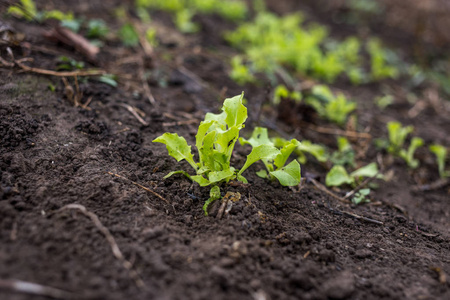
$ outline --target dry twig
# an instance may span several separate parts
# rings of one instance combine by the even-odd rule
[[[107,73],[106,71],[102,70],[88,70],[66,71],[55,71],[27,66],[27,65],[23,64],[23,60],[17,60],[15,59],[11,49],[7,46],[7,51],[11,58],[12,62],[8,62],[0,57],[0,61],[1,65],[0,66],[10,67],[11,68],[15,66],[19,67],[22,71],[28,72],[45,75],[56,76],[61,77],[84,76],[94,76],[103,75]]]
[[[148,124],[137,112],[135,108],[127,104],[120,104],[121,106],[126,108],[142,125],[147,126]]]
[[[332,192],[326,187],[322,184],[320,183],[316,180],[312,178],[310,180],[314,185],[315,187],[329,195],[334,198],[344,203],[351,203],[350,201],[337,195]]]
[[[65,210],[75,209],[82,213],[86,216],[90,218],[99,231],[101,231],[109,243],[114,256],[121,262],[123,267],[128,271],[130,275],[133,279],[138,287],[140,288],[144,287],[144,283],[140,277],[136,270],[134,270],[132,264],[127,260],[126,260],[113,236],[110,232],[107,227],[102,224],[97,215],[87,210],[83,205],[77,204],[71,204],[64,206],[57,211],[59,212]]]

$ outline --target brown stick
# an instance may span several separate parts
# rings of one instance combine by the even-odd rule
[[[109,172],[105,172],[111,175],[115,176],[119,178],[124,179],[141,188],[151,193],[165,202],[169,205],[171,205],[170,202],[159,194],[148,188],[140,184],[122,176],[115,173]]]
[[[13,63],[7,62],[2,58],[0,58],[0,62],[6,67],[12,67],[17,66],[24,71],[29,72],[46,75],[57,76],[61,77],[82,76],[96,76],[106,74],[107,72],[103,70],[90,70],[66,71],[60,72],[49,70],[38,68],[30,67],[22,63],[23,59],[21,60],[16,60],[12,52],[11,48],[7,47],[7,51]]]
[[[130,275],[134,280],[137,286],[140,288],[144,287],[144,283],[140,277],[136,270],[134,270],[132,264],[127,260],[126,260],[113,236],[110,232],[107,227],[102,224],[97,215],[87,210],[83,205],[77,204],[71,204],[64,206],[57,211],[59,212],[65,210],[75,209],[82,213],[86,216],[90,218],[99,231],[101,231],[109,243],[114,256],[121,262],[123,267],[128,271]]]
[[[350,216],[359,220],[360,220],[371,223],[379,225],[383,225],[384,223],[380,221],[373,219],[358,215],[350,212],[342,211],[343,214]]]
[[[346,131],[344,130],[331,128],[321,127],[309,124],[310,123],[305,123],[307,129],[309,129],[320,133],[332,135],[339,135],[348,137],[359,138],[371,139],[373,136],[367,133],[363,133],[354,131]]]
[[[121,106],[126,108],[141,124],[147,126],[148,124],[136,111],[133,107],[127,104],[120,104]]]
[[[332,192],[322,184],[315,180],[316,179],[311,178],[310,181],[320,190],[324,192],[334,198],[344,203],[351,203],[350,201],[341,197],[337,195]]]
[[[66,28],[59,26],[57,26],[50,31],[46,33],[46,37],[51,39],[55,39],[61,42],[74,48],[89,59],[92,62],[96,62],[96,56],[100,50],[98,47],[91,44],[89,40],[78,34]]]
[[[53,298],[58,299],[81,299],[82,297],[66,291],[47,286],[25,281],[10,279],[0,279],[0,289],[4,289],[22,293],[30,294]]]

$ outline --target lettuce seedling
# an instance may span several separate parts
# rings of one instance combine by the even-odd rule
[[[299,143],[296,139],[292,139],[291,141],[284,143],[278,154],[266,159],[261,159],[268,171],[262,170],[256,173],[257,175],[263,178],[269,178],[273,181],[276,177],[283,186],[293,186],[299,184],[301,176],[300,167],[299,163],[295,160],[285,166],[285,164],[291,153],[295,150]],[[243,145],[250,145],[254,148],[263,145],[269,145],[273,147],[274,143],[268,138],[268,131],[266,128],[256,127],[253,132],[251,138],[247,140],[243,138],[239,138],[239,142]]]
[[[402,149],[405,142],[407,136],[414,131],[414,127],[410,126],[402,127],[402,124],[398,122],[394,121],[392,122],[388,122],[387,126],[389,138],[389,145],[387,149],[388,152],[395,155],[399,155],[401,149]]]
[[[400,150],[399,155],[400,157],[404,159],[410,168],[413,169],[417,168],[419,166],[419,162],[418,160],[414,158],[414,154],[417,149],[418,148],[424,145],[424,140],[418,137],[413,137],[409,146],[408,150],[402,149]]]
[[[324,85],[317,85],[313,87],[313,88],[310,96],[306,98],[306,103],[310,105],[317,111],[320,116],[325,118],[342,126],[346,121],[349,114],[356,109],[356,103],[354,102],[348,101],[342,93],[338,93],[337,96],[334,96],[330,89]]]
[[[33,0],[20,0],[20,4],[12,5],[8,7],[8,13],[20,18],[23,18],[28,21],[32,21],[34,20],[38,22],[42,22],[48,19],[55,19],[60,21],[67,20],[73,20],[74,18],[73,14],[69,12],[70,13],[65,13],[61,11],[57,10],[45,11],[38,11],[35,4]]]
[[[357,205],[370,202],[370,201],[367,197],[370,193],[371,192],[370,188],[364,188],[366,189],[362,189],[357,192],[352,199],[352,202]]]
[[[306,153],[310,154],[320,162],[327,162],[329,155],[328,157],[327,151],[325,147],[321,145],[312,143],[313,142],[306,140],[301,141],[303,142],[297,142],[297,146],[294,150],[294,153],[298,156],[297,160],[302,164],[306,163],[307,161]],[[281,148],[290,142],[285,139],[277,137],[277,138],[272,139],[276,147]]]
[[[337,165],[333,166],[333,168],[327,173],[325,182],[327,186],[340,186],[346,184],[351,185],[355,185],[357,181],[361,180],[361,178],[366,177],[372,177],[378,174],[378,167],[376,163],[371,163],[360,168],[349,174],[348,174],[346,170],[343,166]]]
[[[200,123],[196,137],[196,146],[199,156],[199,163],[195,162],[191,149],[184,138],[175,133],[166,133],[152,141],[165,144],[169,154],[178,161],[186,160],[197,173],[193,177],[183,170],[179,171],[171,172],[163,178],[167,178],[175,174],[183,174],[193,181],[197,182],[201,186],[207,186],[212,185],[214,190],[210,192],[211,196],[203,208],[206,214],[208,205],[217,198],[220,183],[227,182],[235,179],[242,182],[247,183],[247,179],[241,174],[251,165],[259,160],[267,161],[274,160],[278,168],[272,175],[276,177],[282,185],[296,185],[300,180],[300,167],[297,162],[298,172],[293,169],[293,165],[289,165],[283,168],[282,166],[286,160],[284,158],[286,154],[275,147],[270,143],[262,143],[254,146],[243,167],[239,170],[230,165],[232,153],[236,142],[247,118],[247,108],[242,104],[244,94],[226,99],[223,104],[222,113],[218,114],[206,113],[205,120]],[[292,178],[296,179],[295,183]]]
[[[446,147],[443,146],[438,144],[434,144],[429,146],[429,150],[433,153],[434,153],[437,159],[439,174],[442,179],[445,178],[450,177],[450,170],[448,171],[445,170],[445,162],[447,155],[448,151],[447,151]]]
[[[353,167],[355,166],[355,152],[352,147],[347,138],[343,137],[338,137],[337,140],[338,150],[332,153],[330,157],[330,161],[335,165],[340,165],[344,166],[347,165]]]
[[[281,102],[281,99],[290,99],[296,102],[300,102],[302,98],[302,94],[301,93],[297,91],[293,91],[291,92],[287,89],[285,85],[278,85],[275,89],[274,91],[273,102],[276,106],[277,105]]]

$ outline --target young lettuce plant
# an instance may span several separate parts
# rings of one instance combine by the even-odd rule
[[[362,177],[372,177],[377,175],[378,171],[378,167],[376,163],[371,163],[360,168],[349,174],[344,167],[340,165],[336,165],[327,173],[325,182],[327,186],[340,186],[346,184],[354,186]]]
[[[445,170],[445,162],[447,155],[448,151],[447,151],[446,147],[443,146],[438,144],[434,144],[429,146],[429,150],[433,153],[434,153],[437,159],[439,174],[442,179],[450,177],[450,170],[448,171]]]
[[[408,135],[413,132],[414,128],[413,126],[402,127],[401,123],[395,121],[387,123],[387,127],[389,135],[389,143],[387,149],[388,152],[405,160],[408,166],[413,169],[417,168],[419,165],[419,161],[413,157],[416,150],[420,147],[424,145],[424,140],[418,137],[412,137],[410,145],[407,150],[403,148],[405,142]]]
[[[235,179],[242,182],[247,183],[247,179],[241,175],[245,170],[258,160],[268,161],[277,159],[281,161],[282,158],[277,158],[283,153],[271,144],[262,143],[256,146],[254,146],[243,167],[239,171],[231,165],[231,156],[236,142],[247,118],[247,108],[242,104],[244,94],[226,99],[223,104],[222,113],[218,114],[206,113],[205,120],[200,123],[196,137],[196,146],[199,156],[199,162],[195,162],[191,149],[184,138],[175,133],[166,133],[152,141],[165,144],[169,154],[178,161],[185,160],[190,164],[197,174],[192,176],[183,170],[171,172],[163,178],[167,178],[175,174],[183,174],[193,181],[197,182],[201,186],[212,186],[210,193],[210,197],[206,202],[203,208],[206,215],[208,205],[215,200],[220,199],[220,191],[219,184],[228,182]],[[297,163],[298,167],[298,172],[294,172],[291,168],[285,168],[277,169],[274,175],[282,185],[296,185],[300,180],[300,167]],[[290,178],[298,174],[298,180],[295,182]]]
[[[356,109],[356,102],[348,101],[342,93],[338,93],[337,96],[334,96],[330,89],[324,85],[317,85],[313,87],[313,88],[310,96],[306,98],[306,103],[310,105],[317,111],[320,116],[325,118],[342,126],[346,121],[349,114]]]
[[[295,150],[299,143],[295,138],[290,141],[285,143],[280,149],[278,154],[266,159],[261,159],[268,171],[262,170],[256,173],[257,175],[263,178],[268,178],[271,180],[278,179],[283,186],[293,186],[299,184],[301,176],[300,167],[299,163],[295,160],[285,166],[285,164],[291,153]],[[251,138],[247,140],[243,138],[238,138],[242,146],[247,144],[252,146],[252,148],[256,148],[261,145],[269,145],[274,146],[274,143],[269,138],[267,128],[256,127],[253,132]]]

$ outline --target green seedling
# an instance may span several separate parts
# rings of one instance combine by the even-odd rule
[[[335,165],[338,165],[354,167],[355,165],[355,152],[352,147],[347,138],[343,137],[338,137],[337,140],[338,150],[334,152],[333,153],[330,157],[330,161]]]
[[[439,174],[442,179],[450,177],[450,170],[446,171],[445,168],[445,163],[448,152],[446,147],[443,146],[438,144],[434,144],[429,146],[429,150],[436,156],[438,166]]]
[[[190,175],[184,170],[171,172],[163,178],[167,178],[175,174],[183,174],[193,181],[197,182],[201,186],[208,186],[212,185],[214,189],[211,193],[211,199],[216,198],[217,194],[218,185],[235,179],[242,182],[247,183],[247,179],[242,174],[246,169],[259,160],[267,161],[276,159],[281,160],[282,152],[271,144],[261,144],[252,148],[251,153],[247,157],[246,161],[243,167],[239,170],[231,166],[231,156],[236,142],[247,118],[247,109],[242,102],[244,94],[226,99],[223,104],[222,113],[218,114],[206,113],[205,120],[200,123],[196,137],[196,146],[199,156],[199,163],[195,162],[191,149],[184,138],[175,133],[166,133],[152,141],[165,144],[170,155],[178,161],[186,160],[196,172],[196,175]],[[281,168],[273,175],[279,180],[282,185],[293,185],[290,179],[293,173],[292,169]],[[212,200],[203,206],[206,214],[208,205]],[[298,175],[300,171],[300,167],[298,165]]]
[[[80,70],[84,68],[85,67],[85,63],[81,61],[77,61],[69,57],[65,56],[60,56],[58,59],[57,71],[58,70],[70,70],[68,71],[75,70]]]
[[[93,19],[88,22],[87,27],[87,37],[91,39],[100,39],[105,38],[109,31],[109,29],[107,25],[103,20],[99,19]]]
[[[327,86],[323,85],[317,85],[312,88],[311,94],[306,99],[306,103],[310,105],[317,111],[319,115],[327,119],[340,125],[345,124],[349,114],[356,109],[356,102],[348,101],[342,93],[338,93],[336,97]]]
[[[136,30],[132,24],[131,23],[127,23],[120,28],[118,32],[118,35],[124,45],[128,47],[133,47],[138,45],[139,43],[139,36]]]
[[[48,19],[55,19],[60,21],[67,20],[73,20],[73,13],[65,13],[61,11],[57,10],[45,11],[38,11],[35,4],[33,0],[20,0],[20,4],[12,5],[8,7],[8,13],[13,15],[19,18],[23,18],[28,21],[33,21],[42,22]]]
[[[290,99],[294,101],[295,102],[300,102],[302,98],[302,94],[301,93],[297,91],[293,91],[291,92],[287,89],[285,85],[278,85],[275,89],[274,91],[273,102],[276,106],[277,105],[281,102],[281,99]]]
[[[327,173],[325,182],[327,186],[339,186],[347,184],[353,186],[364,177],[373,177],[377,175],[379,171],[378,172],[378,167],[376,163],[372,163],[360,168],[349,174],[348,174],[346,170],[343,166],[337,165],[333,166],[331,170]]]
[[[175,24],[178,29],[183,33],[193,33],[198,32],[199,28],[199,25],[193,22],[192,21],[192,17],[194,16],[194,12],[188,9],[184,9],[176,12],[175,17]]]
[[[145,36],[148,43],[153,47],[154,47],[158,46],[157,35],[157,33],[155,29],[154,28],[150,28],[146,30]]]
[[[327,151],[325,147],[321,145],[312,143],[313,142],[306,140],[301,141],[303,142],[297,142],[297,146],[294,150],[294,153],[298,156],[297,159],[301,164],[305,164],[307,162],[307,158],[306,154],[310,154],[320,162],[325,162],[328,160],[328,156]],[[290,143],[290,142],[285,139],[277,137],[272,140],[274,144],[277,148],[281,148]]]
[[[230,76],[234,81],[240,85],[244,85],[244,84],[253,82],[255,81],[255,77],[254,76],[247,66],[243,63],[243,61],[242,57],[238,56],[234,56],[231,61],[231,67],[232,67],[231,71]]]
[[[291,153],[295,150],[299,143],[295,138],[290,141],[286,141],[276,156],[265,159],[261,159],[267,169],[257,172],[257,175],[263,178],[268,178],[271,180],[278,179],[281,184],[285,186],[293,186],[299,184],[301,176],[299,163],[295,160],[285,166],[286,163]],[[263,145],[269,145],[274,146],[274,143],[269,138],[267,128],[256,127],[253,132],[251,138],[247,140],[243,138],[239,138],[239,142],[243,145],[250,145],[254,148]]]
[[[362,189],[357,192],[352,199],[352,202],[357,205],[370,202],[370,200],[367,196],[370,194],[371,190],[368,188],[364,189]]]
[[[400,154],[400,150],[402,149],[408,135],[414,131],[414,127],[413,126],[409,126],[403,127],[401,123],[400,122],[392,121],[393,122],[388,122],[387,126],[389,138],[389,145],[387,149],[388,152],[394,155],[398,155]]]
[[[390,105],[392,105],[394,102],[394,97],[391,95],[383,95],[385,96],[376,97],[374,101],[375,101],[376,105],[382,110],[383,110]]]
[[[393,52],[383,48],[380,41],[377,39],[370,39],[367,44],[366,47],[371,59],[371,75],[372,79],[376,81],[388,78],[397,78],[400,73],[398,69],[394,66],[394,62],[398,59]]]
[[[407,164],[409,168],[416,169],[419,165],[419,161],[413,157],[416,150],[420,147],[424,145],[424,141],[420,138],[416,137],[413,137],[409,146],[406,150],[404,146],[406,139],[410,133],[414,132],[414,126],[409,126],[403,127],[401,123],[394,121],[387,123],[389,139],[388,141],[381,139],[375,140],[376,146],[379,148],[385,148],[391,154],[398,157],[404,159]]]
[[[415,151],[420,147],[424,145],[424,140],[418,137],[413,137],[411,141],[410,145],[407,150],[403,149],[400,150],[399,155],[399,156],[405,160],[409,168],[414,169],[418,167],[419,165],[419,160],[415,159],[414,156]]]

